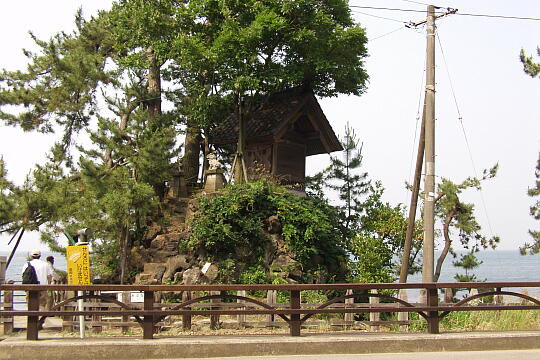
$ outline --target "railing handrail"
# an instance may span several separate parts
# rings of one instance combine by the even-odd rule
[[[282,290],[286,291],[295,290],[346,290],[350,289],[354,290],[389,289],[433,289],[456,288],[517,288],[540,287],[540,282],[524,281],[518,282],[467,282],[445,283],[360,283],[316,284],[254,284],[250,285],[238,284],[185,285],[130,285],[108,284],[82,285],[63,285],[5,284],[0,285],[0,290],[17,290],[21,291],[40,290],[88,291],[108,291],[112,290],[125,291],[231,291],[250,290],[254,291],[259,290]]]
[[[119,285],[111,284],[89,285],[20,285],[6,284],[0,285],[0,291],[12,292],[24,290],[28,291],[28,311],[12,310],[2,312],[9,316],[27,316],[27,340],[37,340],[40,321],[44,321],[46,316],[97,315],[117,314],[122,315],[134,315],[137,321],[143,327],[143,338],[152,339],[155,324],[168,315],[180,315],[188,317],[195,315],[211,315],[211,320],[220,315],[253,315],[258,314],[277,315],[287,322],[292,336],[299,336],[302,323],[315,314],[339,313],[416,312],[426,320],[428,332],[434,334],[439,333],[439,320],[454,311],[497,310],[519,310],[540,309],[540,300],[527,295],[515,292],[510,288],[540,288],[540,282],[471,282],[467,283],[390,283],[368,284],[271,284],[250,285],[230,284],[195,285]],[[301,290],[350,290],[344,295],[339,295],[315,308],[307,309],[301,306]],[[90,291],[86,294],[79,294],[57,304],[49,311],[39,311],[40,292],[49,290],[80,291]],[[81,311],[64,310],[60,309],[67,303],[86,299],[100,299],[120,305],[122,310],[104,311],[97,309],[85,309]],[[246,297],[245,292],[251,290],[271,290],[288,292],[290,299],[287,307],[266,304],[253,297]],[[489,289],[479,294],[473,294],[455,304],[439,303],[439,289]],[[352,299],[365,297],[389,300],[395,302],[393,306],[384,306],[329,308],[331,304]],[[135,308],[121,301],[99,294],[102,290],[123,292],[138,291],[144,292],[142,308]],[[161,291],[183,292],[186,297],[183,302],[170,309],[155,309],[155,294]],[[370,290],[383,290],[424,289],[423,303],[410,303],[394,295]],[[521,298],[521,303],[512,305],[481,305],[472,302],[485,296],[500,296],[507,295]],[[240,305],[238,309],[219,309],[218,301],[225,299],[253,303],[261,307],[257,309],[244,307]],[[209,309],[192,308],[187,306],[209,300],[211,305]],[[191,292],[208,292],[202,296],[191,298]],[[230,291],[239,291],[240,295],[227,294]],[[366,290],[355,294],[354,290]]]

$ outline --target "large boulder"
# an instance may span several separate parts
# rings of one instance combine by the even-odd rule
[[[201,269],[198,267],[193,267],[183,272],[182,277],[182,284],[185,285],[199,284],[202,276]]]
[[[201,270],[201,272],[204,276],[204,280],[206,280],[206,282],[210,283],[214,282],[217,278],[219,273],[219,270],[217,265],[212,263],[206,263]]]
[[[137,275],[135,279],[135,284],[141,284],[148,285],[157,284],[161,283],[161,280],[166,269],[165,265],[161,263],[145,263],[143,272]]]
[[[162,282],[163,283],[168,280],[173,279],[176,273],[180,271],[188,269],[190,265],[188,261],[188,257],[185,255],[178,255],[171,257],[167,258],[165,265],[166,269],[163,275]]]

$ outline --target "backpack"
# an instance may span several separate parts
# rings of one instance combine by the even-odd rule
[[[30,262],[29,263],[28,261],[27,266],[22,275],[22,284],[39,284],[36,271],[34,267],[32,266]]]

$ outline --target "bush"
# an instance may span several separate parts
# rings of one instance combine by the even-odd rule
[[[254,182],[228,186],[218,196],[208,197],[200,197],[200,211],[191,223],[191,234],[185,246],[192,252],[204,252],[209,259],[233,259],[235,265],[227,268],[227,275],[221,279],[260,283],[264,278],[262,271],[266,272],[266,281],[271,282],[274,278],[267,263],[263,268],[269,238],[265,222],[272,215],[277,216],[282,226],[281,236],[289,255],[300,265],[303,275],[302,282],[315,282],[315,275],[332,274],[335,280],[343,281],[346,275],[348,259],[344,250],[337,212],[334,208],[320,200],[309,198],[301,198],[265,179]]]

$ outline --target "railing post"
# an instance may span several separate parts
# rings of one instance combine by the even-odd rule
[[[3,291],[3,299],[4,305],[3,310],[8,311],[12,311],[13,309],[13,291],[9,290],[5,291]],[[12,316],[8,318],[4,316],[3,323],[3,334],[8,335],[6,334],[11,334],[13,331],[14,321],[14,317]]]
[[[143,324],[143,339],[153,339],[154,319],[154,315],[144,315]],[[144,310],[148,311],[154,309],[154,291],[144,290]]]
[[[267,293],[267,300],[266,300],[268,305],[275,307],[277,302],[277,291],[275,290],[268,290]],[[267,326],[273,326],[274,324],[275,316],[274,314],[270,314],[268,315],[267,316],[267,322],[268,322]]]
[[[39,320],[39,316],[27,316],[27,340],[38,340]],[[27,292],[28,300],[28,311],[39,311],[39,303],[40,291],[35,290],[31,290]]]
[[[246,315],[244,314],[239,314],[237,318],[239,328],[245,328],[246,319]],[[237,291],[237,296],[246,297],[246,291],[244,290],[241,290]],[[245,305],[245,304],[244,300],[238,299],[237,298],[237,303],[241,305]],[[239,306],[238,309],[240,310],[244,310],[247,308],[244,306]]]
[[[5,256],[0,256],[0,284],[4,284],[6,279],[6,275],[7,259]]]
[[[428,326],[428,332],[431,334],[439,334],[439,322],[438,311],[427,311],[428,320],[427,318]],[[436,288],[426,289],[426,305],[429,307],[434,307],[438,306],[438,294]]]
[[[504,304],[504,300],[503,295],[496,295],[494,300],[496,305],[502,305]],[[501,288],[496,288],[496,291],[499,292],[501,291]]]
[[[370,312],[369,314],[370,322],[372,322],[376,323],[380,322],[380,313],[378,312]],[[374,297],[370,296],[369,299],[369,304],[372,305],[378,305],[380,302],[378,297]],[[380,331],[380,326],[378,325],[370,325],[370,331],[376,332],[375,331]],[[375,288],[369,291],[372,294],[378,294],[378,292]]]
[[[93,334],[94,333],[101,333],[103,329],[103,326],[101,325],[102,321],[102,316],[100,315],[92,315],[92,323],[91,325]],[[99,307],[99,305],[103,305],[97,301],[101,301],[100,300],[96,299],[92,301],[96,302],[95,303],[95,305],[98,305],[97,307],[91,307],[92,310],[103,310],[103,308]],[[98,295],[101,293],[98,291],[91,291],[90,294],[94,295]]]
[[[130,307],[131,307],[131,296],[129,291],[124,291],[120,293],[119,293],[121,297],[121,302]],[[126,315],[122,315],[121,320],[123,324],[121,327],[122,329],[122,334],[124,335],[128,333],[129,331],[129,327],[127,324],[130,320],[130,316]],[[121,309],[124,310],[124,308]]]
[[[400,289],[398,293],[398,298],[403,301],[408,302],[408,298],[407,291],[406,289]],[[402,321],[407,322],[409,321],[409,313],[407,312],[399,312],[398,315],[398,321]],[[400,325],[399,327],[401,331],[407,331],[409,330],[409,326],[407,325]],[[399,306],[402,307],[401,303]]]
[[[300,336],[301,330],[300,314],[290,314],[290,332],[291,336]],[[291,290],[290,299],[290,309],[300,309],[301,307],[300,294],[300,290]]]
[[[210,315],[210,328],[213,330],[218,330],[220,327],[219,321],[220,317],[219,315]],[[212,291],[211,290],[210,295],[219,295],[223,292],[217,291]],[[217,298],[213,299],[211,299],[211,303],[217,303],[221,302],[221,299]],[[211,309],[214,310],[219,310],[219,306],[212,306]]]
[[[350,325],[351,326],[355,325],[354,324],[354,313],[345,313],[344,316],[344,321],[346,326]],[[345,299],[344,304],[345,302],[345,308],[346,308],[350,307],[347,305],[353,305],[355,301],[356,300],[353,297]],[[354,294],[352,289],[348,289],[347,291],[346,289],[346,295],[350,295]]]
[[[192,326],[192,318],[191,314],[183,314],[182,317],[182,326],[184,330],[190,330]],[[192,299],[192,292],[190,291],[183,291],[182,296],[182,302],[184,302],[188,301]],[[188,305],[190,306],[184,309],[191,310],[191,305]]]

